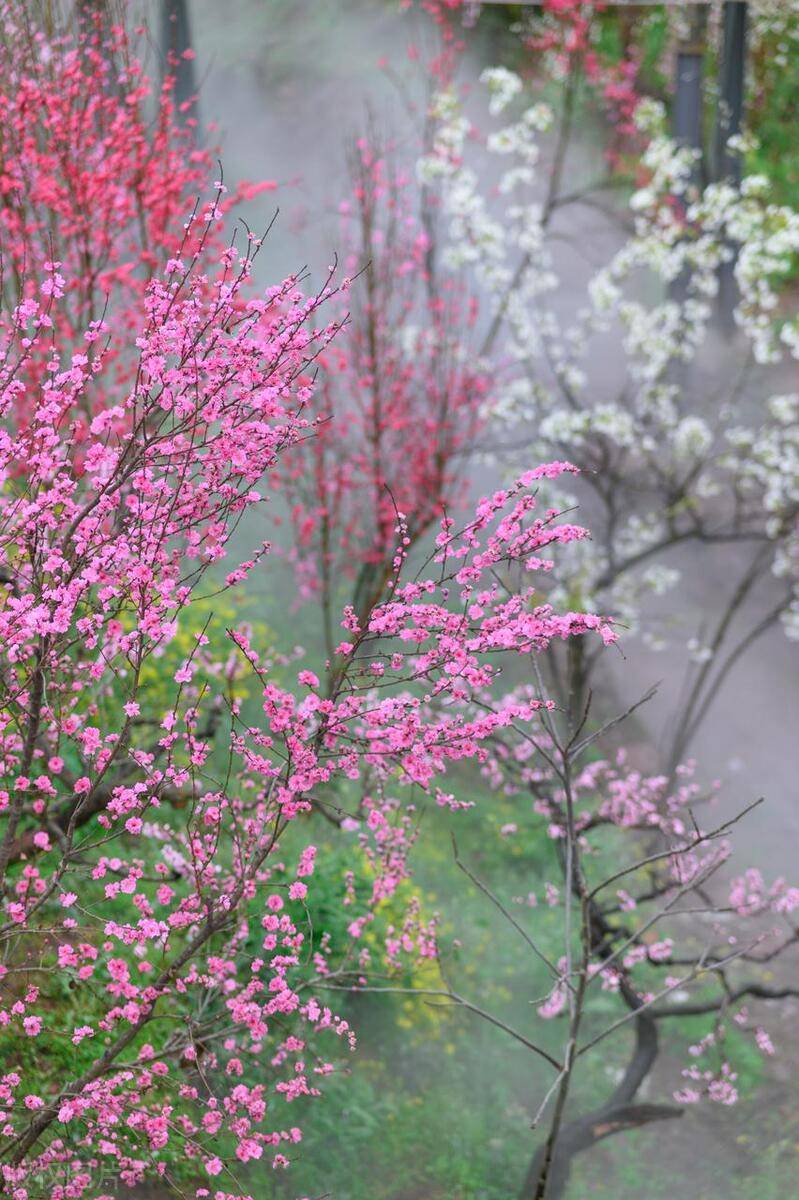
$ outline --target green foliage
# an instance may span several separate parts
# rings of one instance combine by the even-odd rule
[[[395,1061],[357,1065],[352,1077],[340,1077],[329,1090],[323,1114],[321,1106],[308,1143],[296,1169],[296,1180],[310,1196],[329,1192],[338,1200],[456,1200],[460,1197],[476,1200],[505,1200],[521,1177],[533,1139],[522,1120],[509,1121],[509,1099],[506,1088],[487,1084],[477,1090],[467,1065],[459,1062],[453,1049],[448,1062],[439,1066],[433,1077],[405,1078],[398,1087]],[[325,1155],[324,1147],[336,1149]]]
[[[748,155],[746,165],[749,172],[767,175],[771,181],[773,202],[799,207],[799,140],[796,135],[796,98],[799,93],[799,58],[796,54],[789,56],[779,70],[763,69],[764,78],[750,106],[749,124],[758,144]]]

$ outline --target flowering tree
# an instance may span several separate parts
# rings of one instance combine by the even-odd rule
[[[152,277],[161,271],[182,235],[191,240],[200,229],[207,244],[219,232],[200,223],[184,231],[187,212],[212,178],[213,154],[198,143],[190,103],[180,110],[174,99],[176,62],[156,88],[136,52],[145,32],[140,26],[131,32],[106,4],[81,5],[71,14],[54,5],[24,6],[9,0],[0,9],[0,116],[2,120],[3,171],[0,181],[3,260],[2,291],[7,306],[38,290],[47,275],[46,263],[61,262],[66,291],[53,315],[60,344],[82,345],[86,327],[112,309],[117,327],[125,320],[133,338],[138,330],[143,296]],[[221,192],[218,203],[223,211],[274,186],[272,182],[241,183],[233,196]],[[121,378],[130,370],[131,358],[118,353],[115,367]]]
[[[212,1175],[223,1168],[218,1155],[201,1155],[199,1138],[238,1128],[237,1158],[244,1161],[293,1134],[248,1130],[265,1118],[264,1088],[241,1087],[224,1109],[202,1102],[195,1080],[172,1082],[168,1062],[195,1061],[202,1020],[175,1029],[167,1012],[181,995],[219,989],[231,1028],[225,1060],[233,1091],[239,1052],[265,1034],[248,998],[271,984],[275,1012],[291,955],[264,963],[266,983],[251,971],[236,985],[229,956],[246,940],[246,909],[272,874],[265,866],[282,820],[264,792],[250,804],[197,781],[209,759],[216,709],[203,715],[208,688],[192,683],[208,640],[198,626],[194,645],[177,671],[169,711],[148,715],[141,691],[145,666],[167,646],[209,567],[220,558],[241,514],[259,499],[254,484],[301,430],[305,367],[316,336],[307,328],[323,297],[301,298],[294,279],[244,304],[240,293],[251,261],[230,251],[210,279],[176,257],[146,292],[133,387],[115,400],[112,344],[128,335],[98,320],[87,325],[82,354],[52,343],[66,286],[56,263],[48,263],[39,296],[23,299],[4,323],[2,550],[3,573],[3,821],[0,868],[3,885],[3,1024],[33,1039],[48,1031],[87,1050],[38,1092],[23,1071],[4,1076],[4,1166],[6,1185],[22,1198],[30,1179],[49,1178],[55,1195],[83,1195],[110,1170],[130,1183],[157,1166],[157,1152],[168,1140],[176,1100],[206,1111],[173,1123]],[[295,951],[302,939],[289,916],[274,917],[274,942]],[[109,386],[87,429],[81,414],[109,372]],[[78,989],[77,1003],[53,1009],[59,979]],[[188,806],[177,829],[156,810],[171,804]],[[94,1009],[94,1021],[65,1027],[71,1015]],[[289,1041],[279,1052],[294,1064],[300,1044]],[[284,904],[277,892],[261,911],[278,913]],[[79,998],[84,990],[104,999],[89,1006]],[[309,875],[313,858],[304,856],[298,875]],[[252,560],[226,580],[231,584],[253,565]],[[330,326],[317,334],[323,345],[336,329]],[[216,688],[215,705],[224,697],[224,676]]]
[[[686,1107],[704,1101],[730,1106],[738,1101],[735,1038],[750,1037],[764,1056],[776,1053],[770,1037],[750,1007],[753,1001],[778,1001],[797,992],[787,979],[774,981],[774,962],[797,945],[792,913],[799,904],[799,891],[780,878],[767,887],[759,871],[723,878],[730,853],[729,831],[747,812],[709,828],[699,828],[695,812],[713,796],[703,796],[690,767],[678,768],[675,782],[632,769],[623,750],[607,761],[593,757],[609,729],[573,731],[558,713],[542,709],[537,737],[522,729],[502,737],[488,770],[493,785],[532,799],[541,835],[551,840],[556,877],[546,882],[541,901],[563,913],[563,954],[555,960],[536,934],[536,921],[517,917],[462,862],[458,865],[506,917],[509,937],[521,937],[531,958],[545,966],[549,979],[536,1011],[539,1019],[563,1022],[565,1028],[551,1083],[539,1087],[540,1103],[533,1124],[546,1132],[527,1170],[520,1193],[521,1200],[554,1200],[564,1194],[574,1157],[604,1139],[650,1123],[682,1117]],[[698,1016],[708,1016],[707,1030],[689,1049],[690,1058],[668,1102],[643,1102],[638,1095],[659,1060],[661,1028]],[[626,1061],[607,1099],[592,1110],[573,1113],[568,1102],[585,1058],[608,1039],[633,1033]],[[618,1011],[606,1016],[608,994],[616,999]],[[524,901],[535,908],[539,901],[533,892]]]
[[[683,758],[689,729],[694,730],[730,669],[761,632],[781,618],[790,637],[796,632],[796,562],[795,397],[777,393],[753,416],[754,371],[763,375],[762,392],[784,353],[796,355],[797,319],[782,303],[778,283],[791,270],[799,240],[799,220],[792,210],[769,203],[767,179],[746,176],[739,187],[725,181],[698,191],[692,177],[693,152],[677,148],[664,132],[662,110],[650,101],[637,105],[636,125],[649,141],[641,161],[641,185],[630,200],[635,232],[588,283],[588,304],[562,322],[555,313],[559,284],[553,251],[554,217],[564,206],[584,202],[585,192],[561,187],[572,122],[566,107],[557,122],[548,175],[540,180],[539,142],[556,120],[548,105],[528,104],[510,123],[488,134],[485,150],[506,162],[497,190],[505,211],[497,211],[466,160],[475,133],[451,89],[437,99],[438,141],[419,166],[425,187],[440,183],[448,222],[446,262],[476,278],[491,298],[493,314],[482,348],[496,360],[497,418],[542,454],[565,456],[580,465],[593,536],[564,566],[558,596],[612,612],[630,628],[640,627],[653,644],[666,644],[657,627],[645,618],[644,597],[671,589],[679,578],[674,552],[682,543],[737,544],[746,556],[741,577],[731,585],[714,626],[702,633],[686,630],[692,674],[688,701],[673,734],[669,765]],[[737,315],[741,330],[741,370],[726,377],[721,394],[708,395],[701,369],[720,265],[731,257],[731,245],[738,246],[735,268],[740,294]],[[502,67],[484,73],[492,113],[497,116],[524,100],[522,80]],[[580,655],[568,685],[579,713],[594,664]],[[770,570],[774,584],[754,606],[758,585]],[[622,354],[624,371],[605,372],[602,364]],[[648,277],[659,283],[660,291],[643,296]],[[735,623],[748,604],[748,625]]]
[[[339,604],[349,601],[361,627],[367,624],[371,610],[383,598],[394,571],[397,520],[400,515],[408,552],[446,512],[456,510],[463,500],[462,460],[473,447],[488,388],[485,374],[475,365],[466,338],[477,316],[475,303],[464,299],[447,276],[436,270],[423,220],[414,211],[413,179],[397,165],[392,147],[382,148],[374,134],[358,140],[350,152],[352,198],[340,206],[345,251],[344,268],[353,276],[363,271],[348,297],[347,332],[320,360],[321,374],[314,401],[317,424],[314,438],[302,443],[283,459],[282,483],[290,501],[294,537],[292,553],[302,594],[320,602],[326,649],[332,666],[335,655],[333,618]]]
[[[134,54],[125,28],[111,24],[101,6],[82,11],[77,34],[64,21],[48,32],[43,23],[27,20],[19,4],[3,5],[2,88],[0,99],[3,127],[2,215],[5,296],[11,301],[42,280],[45,261],[59,260],[64,266],[67,293],[58,309],[59,336],[79,341],[87,324],[101,316],[109,296],[119,305],[138,302],[152,274],[162,266],[185,219],[187,200],[207,185],[210,164],[207,153],[195,147],[188,132],[177,125],[170,76],[153,98],[151,84]],[[147,110],[152,98],[155,102],[155,116]]]
[[[323,1060],[309,1067],[307,1039],[326,1029],[345,1035],[348,1027],[315,998],[312,986],[337,948],[325,945],[307,968],[302,909],[316,854],[307,844],[292,867],[277,855],[284,829],[338,778],[379,788],[396,775],[428,789],[448,762],[477,755],[493,730],[535,711],[538,701],[492,707],[471,719],[461,711],[471,690],[491,687],[496,652],[529,653],[555,639],[607,628],[595,617],[530,606],[531,588],[508,600],[491,581],[491,571],[515,562],[539,570],[543,548],[584,536],[552,512],[531,521],[537,479],[562,472],[562,465],[536,471],[484,503],[463,533],[441,530],[436,578],[403,581],[405,530],[400,519],[391,600],[372,609],[365,625],[348,609],[335,686],[320,696],[315,674],[301,670],[302,702],[270,679],[269,661],[242,629],[229,634],[235,654],[261,690],[261,716],[246,720],[232,665],[214,660],[196,610],[203,581],[224,555],[242,515],[261,500],[257,486],[282,453],[307,434],[310,367],[340,327],[313,325],[332,288],[305,299],[292,278],[258,298],[244,295],[254,250],[205,253],[220,214],[214,202],[199,217],[198,249],[188,260],[176,255],[146,289],[130,390],[118,392],[108,370],[129,330],[98,319],[86,328],[84,352],[61,351],[54,336],[67,286],[57,263],[46,263],[39,295],[24,298],[4,322],[1,560],[4,574],[2,708],[3,1027],[12,1038],[75,1046],[43,1080],[41,1059],[27,1057],[2,1079],[4,1181],[20,1200],[41,1184],[51,1196],[99,1195],[109,1176],[131,1186],[150,1174],[169,1176],[168,1150],[178,1144],[187,1162],[245,1195],[235,1171],[270,1148],[276,1167],[301,1132],[276,1120],[267,1091],[286,1100],[316,1091],[312,1078],[331,1069]],[[164,705],[142,685],[148,668],[187,627],[193,638]],[[379,804],[369,802],[384,870],[375,890],[375,904],[394,888],[402,856],[384,846]],[[215,586],[234,587],[253,569],[264,547]],[[267,1050],[273,1072],[268,1086],[249,1066]],[[461,608],[447,604],[450,586],[459,588]]]

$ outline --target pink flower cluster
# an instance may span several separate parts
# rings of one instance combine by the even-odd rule
[[[114,387],[114,353],[129,337],[112,319],[91,322],[80,353],[53,341],[68,285],[55,261],[46,269],[53,286],[23,299],[4,324],[0,377],[0,561],[4,578],[0,625],[4,648],[0,734],[4,778],[0,874],[6,889],[0,928],[16,972],[1,979],[0,1021],[31,1038],[63,1038],[77,1058],[53,1089],[42,1095],[23,1071],[6,1081],[4,1182],[22,1200],[33,1177],[47,1179],[53,1197],[90,1195],[94,1163],[130,1186],[166,1170],[163,1154],[176,1146],[212,1178],[236,1161],[285,1165],[300,1134],[277,1107],[316,1093],[331,1064],[308,1043],[330,1035],[351,1042],[351,1029],[313,993],[377,908],[405,879],[413,828],[410,811],[383,796],[389,779],[431,788],[454,760],[482,758],[495,731],[532,717],[544,700],[489,703],[475,716],[471,701],[496,689],[501,655],[530,656],[556,640],[594,631],[610,642],[614,632],[595,615],[555,612],[529,583],[510,599],[495,581],[498,569],[514,568],[527,579],[551,567],[550,552],[585,532],[535,508],[536,482],[570,468],[552,463],[486,499],[460,533],[444,518],[428,576],[406,581],[406,524],[398,517],[387,599],[372,606],[363,625],[351,607],[342,616],[346,637],[325,690],[311,670],[300,671],[301,697],[279,685],[246,629],[229,631],[235,653],[261,692],[261,717],[251,724],[231,683],[236,667],[216,662],[193,610],[202,582],[224,557],[241,515],[258,503],[280,457],[308,432],[309,362],[339,331],[336,322],[315,325],[333,285],[306,299],[292,278],[254,298],[247,293],[252,253],[214,250],[215,204],[204,213],[208,252],[181,248],[147,287],[134,339],[135,367],[122,391]],[[363,787],[364,853],[374,882],[363,911],[353,915],[348,945],[309,947],[305,915],[317,853],[308,845],[293,873],[280,858],[280,840],[288,824],[340,781]],[[412,899],[400,925],[387,930],[386,957],[436,955],[436,928]],[[169,678],[169,699],[155,707],[141,682],[181,630],[192,632],[192,647]],[[47,996],[56,975],[90,998],[91,1018],[53,1015]],[[227,776],[218,778],[213,744],[222,724],[227,727]],[[87,1172],[74,1172],[76,1145]]]

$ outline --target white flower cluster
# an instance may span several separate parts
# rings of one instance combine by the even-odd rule
[[[585,507],[594,539],[574,546],[559,585],[563,600],[614,609],[630,626],[638,626],[643,597],[676,586],[680,574],[664,558],[679,541],[772,540],[772,572],[786,585],[785,628],[799,637],[799,597],[791,604],[789,588],[799,582],[799,396],[779,394],[767,406],[753,404],[755,392],[734,382],[719,396],[701,374],[701,357],[710,338],[720,266],[734,258],[739,297],[735,315],[747,356],[762,373],[787,354],[799,357],[799,316],[787,310],[780,283],[794,268],[799,249],[799,213],[770,202],[768,180],[752,175],[736,187],[726,183],[697,187],[694,155],[666,136],[663,106],[646,100],[639,105],[635,121],[648,140],[641,164],[646,181],[629,199],[633,233],[588,282],[586,307],[560,316],[562,288],[553,243],[552,165],[559,155],[545,139],[555,119],[547,105],[525,105],[524,86],[518,76],[503,68],[484,72],[489,114],[504,121],[480,143],[453,90],[439,95],[434,105],[435,135],[430,153],[419,163],[419,179],[438,188],[449,232],[445,252],[450,267],[466,271],[488,302],[490,323],[485,350],[496,360],[503,385],[492,406],[498,422],[525,430],[525,450],[538,458],[569,458],[583,468],[583,479],[595,496]],[[497,164],[497,177],[470,164],[471,148],[482,144]],[[707,646],[697,641],[688,650],[695,664],[706,661]],[[622,384],[608,385],[607,362],[622,370]]]
[[[799,0],[751,0],[750,6],[751,36],[752,52],[756,54],[764,43],[768,42],[768,50],[774,55],[773,66],[779,68],[787,66],[799,49]]]

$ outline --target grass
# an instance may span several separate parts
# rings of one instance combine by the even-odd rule
[[[502,1200],[516,1194],[541,1134],[531,1131],[531,1118],[551,1077],[548,1068],[525,1049],[472,1014],[406,996],[362,995],[346,1008],[359,1034],[359,1047],[344,1072],[327,1084],[324,1103],[311,1102],[297,1119],[306,1131],[301,1153],[287,1180],[275,1182],[274,1197],[328,1194],[336,1200]],[[457,830],[459,854],[506,901],[540,887],[552,873],[548,840],[501,838],[499,828],[515,814],[512,802],[486,794],[480,807],[458,815],[430,812],[414,865],[429,909],[440,909],[448,977],[457,989],[557,1053],[564,1033],[562,1020],[543,1022],[534,1013],[534,1000],[546,990],[546,974],[489,903],[459,872],[453,859],[449,834]],[[755,1129],[774,1172],[793,1160],[794,1150],[781,1151],[758,1115],[757,1093],[765,1078],[762,1058],[747,1040],[733,1032],[728,1048],[747,1101],[736,1110],[716,1109],[686,1121],[615,1138],[578,1160],[569,1189],[571,1200],[590,1195],[598,1198],[747,1195],[736,1172],[728,1168],[724,1188],[712,1191],[738,1135]],[[599,1053],[587,1057],[574,1085],[572,1112],[584,1112],[607,1099],[630,1050],[631,1029],[608,1039]],[[645,1098],[668,1101],[687,1059],[687,1046],[707,1033],[708,1020],[696,1017],[669,1028],[664,1056]],[[541,906],[515,909],[548,951],[557,957],[562,927],[562,912]],[[687,1132],[706,1146],[707,1177],[677,1160],[673,1151]],[[598,991],[586,1029],[590,1035],[619,1014],[619,1000]],[[662,1164],[663,1186],[652,1174]],[[705,1192],[693,1191],[698,1177]]]

